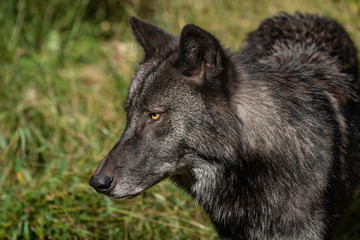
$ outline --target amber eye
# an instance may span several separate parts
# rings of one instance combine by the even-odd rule
[[[159,113],[151,113],[150,115],[152,120],[156,121],[157,120],[159,119],[160,115]]]

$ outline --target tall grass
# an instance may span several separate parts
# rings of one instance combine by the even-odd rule
[[[111,0],[105,1],[83,0],[76,1],[64,0],[5,0],[0,2],[0,195],[0,239],[217,239],[215,231],[206,215],[192,202],[191,198],[167,181],[159,184],[132,201],[117,201],[95,193],[86,183],[102,158],[121,135],[125,122],[123,107],[130,79],[141,53],[131,36],[127,21],[128,16],[135,15],[151,21],[176,34],[185,23],[195,23],[216,34],[228,46],[239,47],[247,32],[254,29],[261,20],[280,11],[299,11],[314,12],[333,17],[343,23],[360,49],[360,5],[358,1],[336,1],[320,0],[315,2],[307,0],[296,3],[286,0],[264,1],[208,1],[204,0],[166,1],[162,0],[148,1],[143,0],[129,1]],[[348,215],[348,220],[338,233],[339,239],[360,239],[360,198],[358,194]]]

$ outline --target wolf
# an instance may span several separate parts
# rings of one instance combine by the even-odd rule
[[[120,139],[102,161],[88,182],[97,192],[121,199],[134,197],[166,178],[170,178],[173,182],[192,195],[196,202],[206,210],[221,239],[276,239],[280,240],[331,239],[333,227],[348,204],[359,181],[360,165],[360,111],[358,79],[359,73],[355,46],[347,33],[337,21],[316,15],[297,13],[293,14],[281,13],[262,22],[257,30],[250,33],[239,52],[223,47],[216,37],[200,27],[190,24],[183,27],[180,36],[175,36],[148,22],[132,17],[129,21],[135,38],[144,51],[144,56],[132,79],[125,108],[127,113],[127,125]]]

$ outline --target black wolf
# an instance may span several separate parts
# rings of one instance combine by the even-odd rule
[[[282,13],[263,22],[258,29],[250,34],[239,54],[223,48],[215,37],[199,27],[189,24],[182,29],[180,37],[176,37],[151,24],[135,18],[130,18],[130,24],[137,41],[144,50],[144,58],[137,70],[130,87],[126,106],[127,122],[123,135],[101,163],[90,180],[90,185],[99,192],[117,198],[134,197],[167,177],[191,194],[199,205],[207,211],[222,239],[312,239],[329,239],[336,218],[347,205],[358,182],[360,170],[360,111],[358,81],[358,63],[354,46],[347,33],[336,21],[314,15]]]

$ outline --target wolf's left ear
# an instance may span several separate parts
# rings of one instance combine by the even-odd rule
[[[180,40],[180,63],[183,70],[183,74],[189,77],[192,83],[198,86],[202,85],[206,79],[211,79],[215,78],[221,74],[224,69],[225,59],[225,55],[223,50],[218,40],[212,35],[206,31],[192,24],[187,24],[183,29],[181,33]]]
[[[150,58],[161,54],[163,49],[168,46],[168,44],[175,41],[175,37],[162,29],[152,24],[134,17],[130,17],[129,21],[133,34],[137,41],[143,48],[145,52],[145,60]]]

